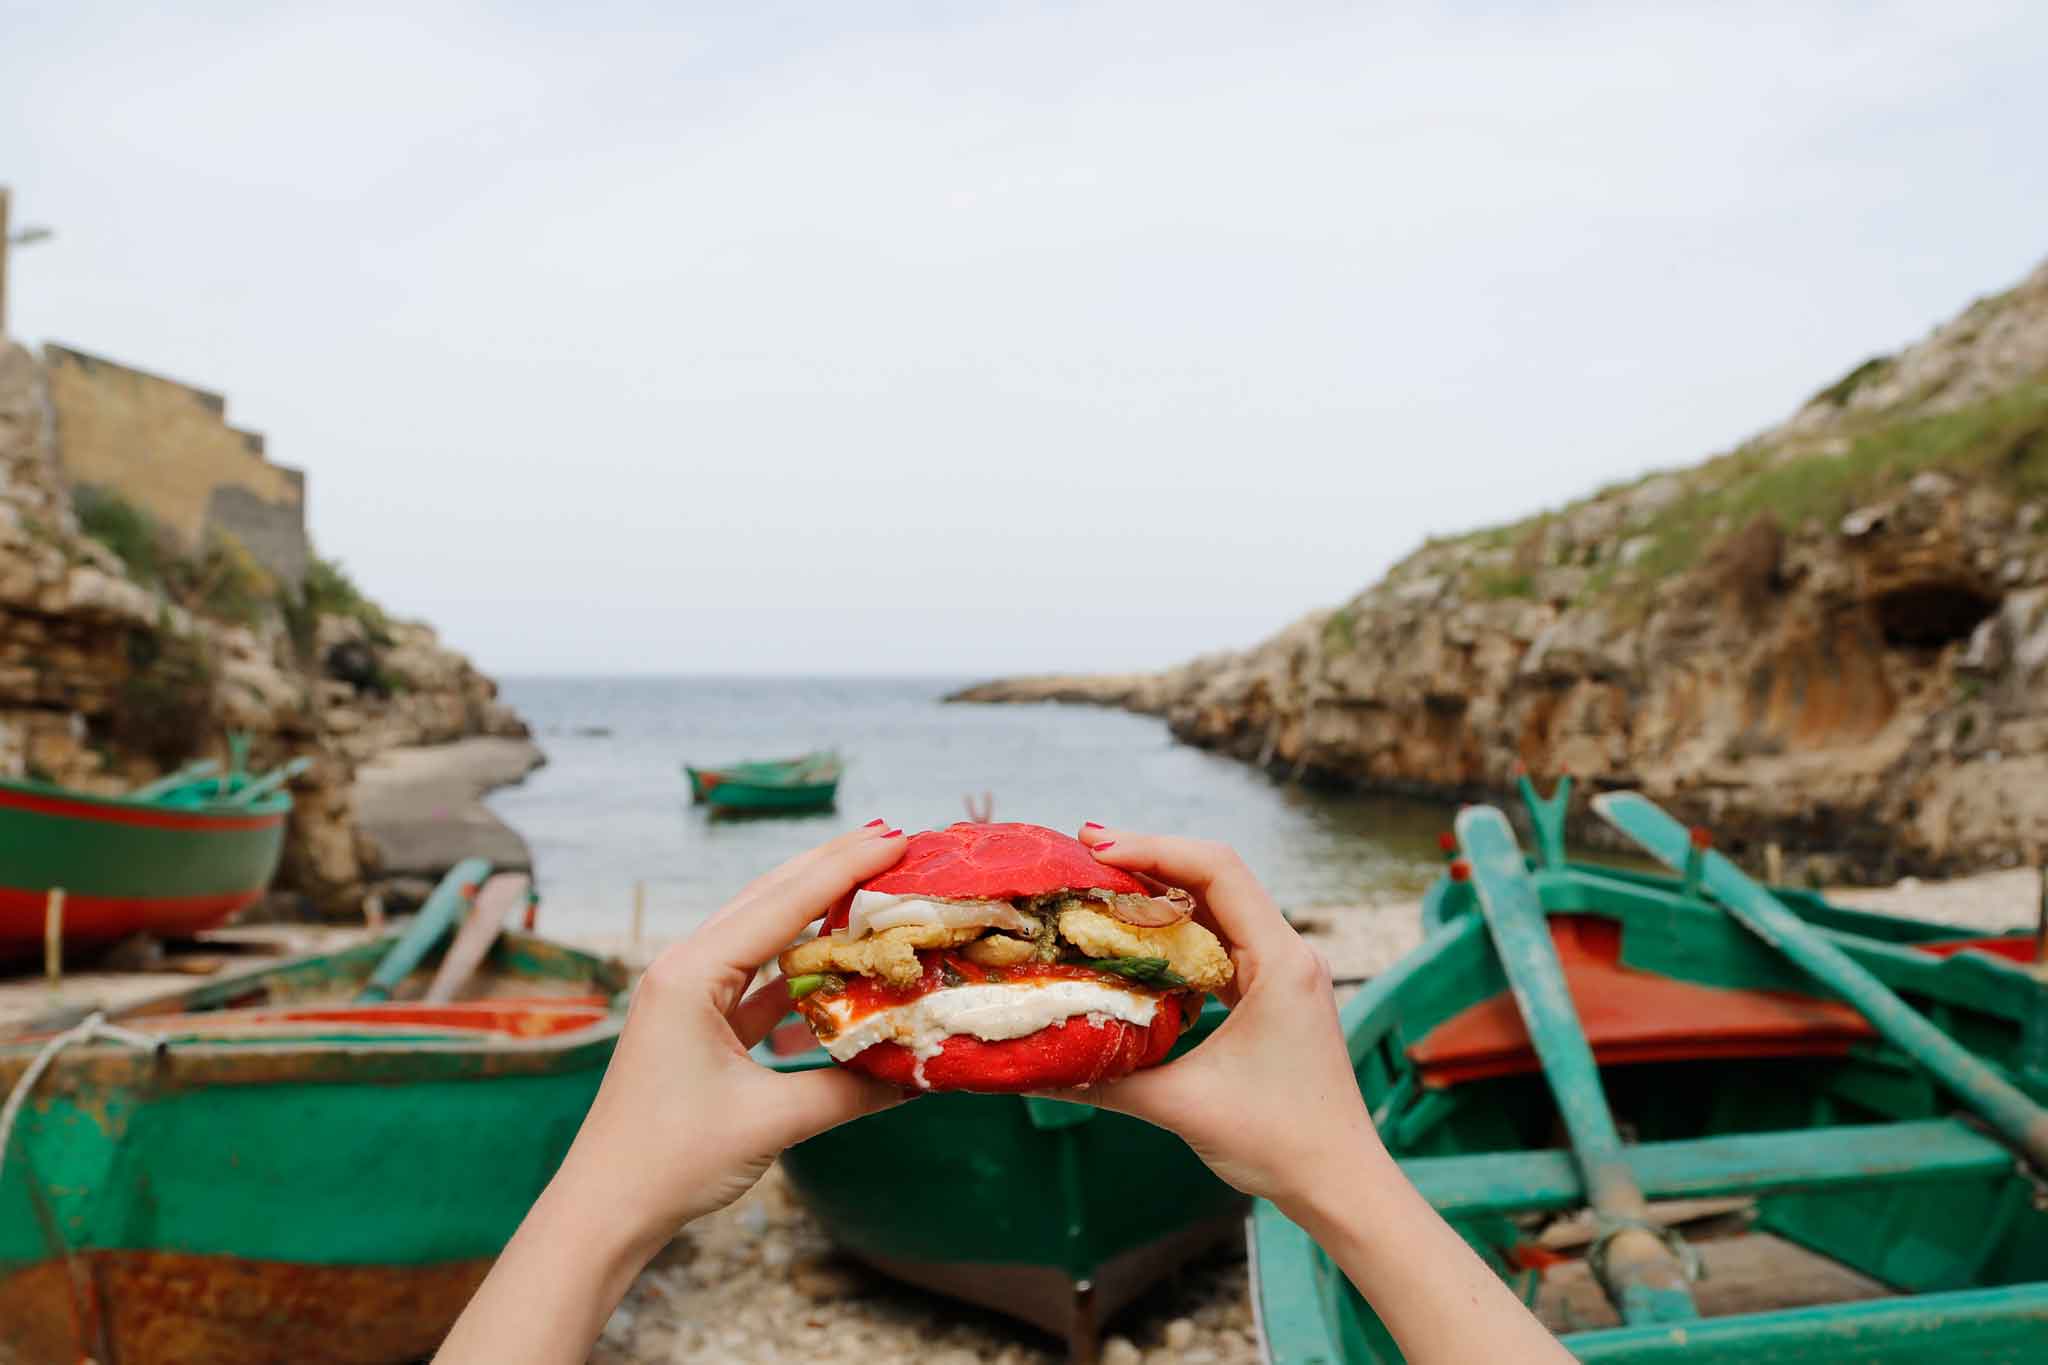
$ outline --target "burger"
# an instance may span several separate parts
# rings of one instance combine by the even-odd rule
[[[816,937],[791,947],[778,959],[796,1007],[835,1062],[910,1090],[1016,1092],[1085,1087],[1160,1063],[1198,1012],[1203,994],[1229,983],[1233,964],[1216,936],[1192,919],[1193,900],[1183,889],[1151,887],[1132,874],[1101,862],[1078,840],[1050,829],[1026,824],[963,823],[910,836],[902,860],[833,908]]]

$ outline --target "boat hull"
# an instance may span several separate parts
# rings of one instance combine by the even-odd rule
[[[103,1042],[61,1052],[23,1109],[0,1175],[0,1359],[237,1362],[406,1360],[430,1354],[563,1156],[594,1096],[618,1032],[614,1014],[568,1028],[568,1019],[624,984],[614,967],[516,934],[501,941],[484,994],[541,996],[539,1025],[522,1027],[519,1005],[500,997],[472,1007],[474,1028],[400,1004],[380,1032],[375,1009],[306,1009],[313,1002],[347,998],[391,940],[202,987],[169,1003],[131,1011],[122,1021],[175,1039],[162,1056]],[[0,1089],[18,1080],[37,1048],[27,1043],[0,1050]],[[180,1011],[251,1004],[258,1010],[221,1017]]]
[[[2036,1359],[2048,1334],[2048,1220],[2005,1148],[1952,1117],[1953,1102],[1902,1054],[1814,994],[1812,983],[1716,908],[1686,895],[1679,882],[1576,866],[1534,875],[1614,1116],[1627,1126],[1632,1173],[1651,1200],[1741,1195],[1754,1199],[1754,1228],[1908,1297],[1874,1303],[1797,1301],[1755,1312],[1712,1274],[1696,1288],[1704,1320],[1673,1327],[1590,1326],[1562,1337],[1578,1358],[1641,1365],[1666,1359],[1827,1362]],[[1499,1275],[1532,1295],[1540,1288],[1528,1217],[1585,1203],[1579,1171],[1556,1145],[1556,1107],[1538,1067],[1514,1011],[1498,1008],[1508,984],[1465,883],[1440,883],[1426,943],[1352,999],[1342,1017],[1362,1094],[1403,1170]],[[1996,943],[1955,952],[1956,929],[1891,920],[1881,936],[1855,933],[1855,912],[1838,911],[1829,930],[1840,947],[2039,1101],[2048,1096],[2040,1049],[2044,989]],[[1256,1207],[1251,1233],[1260,1324],[1272,1365],[1368,1365],[1402,1359],[1382,1323],[1322,1252],[1269,1204]],[[1668,982],[1678,1009],[1602,1021],[1616,999],[1608,984]],[[1591,972],[1575,961],[1573,944],[1612,943],[1612,956]]]
[[[30,784],[0,783],[0,954],[17,954],[42,943],[51,890],[65,891],[62,928],[65,942],[107,942],[135,932],[183,935],[220,924],[264,894],[278,866],[291,802],[282,795],[257,801],[249,809],[189,808],[98,798]]]
[[[769,785],[728,777],[706,790],[704,801],[716,814],[745,814],[796,813],[830,810],[836,802],[837,780],[824,783],[792,785]]]
[[[1211,1245],[1241,1233],[1246,1200],[1216,1178],[1178,1138],[1136,1119],[1083,1106],[1019,1096],[942,1093],[844,1125],[790,1149],[781,1159],[792,1183],[838,1245],[890,1276],[1020,1318],[1070,1342],[1079,1358],[1091,1358],[1097,1328],[1150,1285]],[[802,1070],[828,1064],[821,1050],[778,1059],[763,1049],[757,1055],[784,1070]],[[1210,1034],[1226,1014],[1213,1003],[1181,1042],[1183,1050]]]

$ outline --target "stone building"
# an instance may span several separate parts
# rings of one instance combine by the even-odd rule
[[[310,553],[304,518],[304,472],[269,462],[261,435],[229,425],[224,396],[64,346],[49,343],[43,350],[59,460],[66,478],[76,487],[111,491],[143,509],[181,541],[188,552],[201,550],[215,533],[232,534],[272,575],[295,587],[303,581]]]

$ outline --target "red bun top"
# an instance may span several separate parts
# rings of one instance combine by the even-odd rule
[[[1048,828],[1029,824],[959,822],[943,830],[912,834],[901,861],[861,886],[863,890],[896,895],[926,895],[949,899],[1003,900],[1094,888],[1120,894],[1147,895],[1145,886],[1131,874],[1101,862],[1078,839]]]

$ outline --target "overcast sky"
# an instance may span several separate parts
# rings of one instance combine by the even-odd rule
[[[0,10],[0,180],[15,186],[15,217],[58,233],[15,257],[11,328],[219,389],[280,460],[307,470],[315,541],[398,613],[425,617],[497,672],[956,672],[1149,666],[1256,639],[1306,609],[1346,598],[1427,534],[1519,516],[1648,467],[1689,462],[1740,440],[1873,351],[1894,348],[2048,256],[2048,8],[2025,4],[1717,5],[1710,20],[1593,4],[1538,18],[1509,5],[821,4],[332,7],[210,4],[207,18],[86,2]]]

